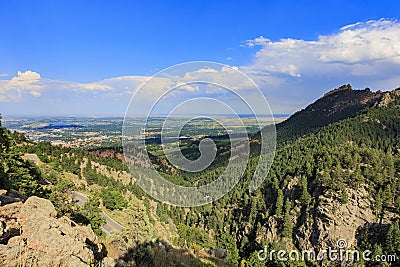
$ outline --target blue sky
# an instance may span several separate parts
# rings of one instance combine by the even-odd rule
[[[274,113],[290,113],[302,108],[328,90],[350,82],[355,88],[392,89],[400,86],[400,51],[399,24],[400,4],[394,1],[168,1],[1,1],[0,6],[0,22],[2,26],[0,41],[0,112],[7,116],[15,114],[56,115],[123,114],[135,88],[147,77],[169,66],[188,61],[199,60],[213,61],[237,67],[255,81],[269,101]]]

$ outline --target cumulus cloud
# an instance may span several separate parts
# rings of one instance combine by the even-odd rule
[[[41,80],[40,74],[36,72],[28,70],[24,72],[18,71],[17,76],[12,78],[9,80],[2,80],[0,84],[0,101],[17,100],[26,92],[34,96],[40,96],[40,91],[45,87],[40,84]]]
[[[43,86],[37,84],[40,80],[41,77],[39,73],[35,72],[29,70],[29,71],[24,72],[18,71],[18,76],[14,77],[7,83],[6,87],[10,88],[21,89],[21,90],[26,89],[41,89],[42,87]]]
[[[244,45],[241,46],[244,47],[246,46],[251,48],[255,46],[262,45],[266,45],[270,40],[266,38],[262,37],[264,36],[260,36],[254,39],[246,40]]]
[[[383,20],[371,21],[363,23],[359,22],[354,24],[342,27],[337,33],[330,35],[320,35],[317,40],[308,40],[293,39],[289,38],[274,42],[266,39],[262,42],[259,41],[260,37],[245,42],[252,44],[262,43],[262,48],[256,53],[253,65],[245,66],[247,71],[262,75],[269,74],[279,74],[288,75],[292,77],[301,77],[302,73],[308,74],[317,73],[325,73],[335,71],[350,71],[355,75],[367,75],[374,71],[368,68],[353,67],[356,65],[367,65],[373,63],[400,64],[400,23],[397,21],[381,19]]]
[[[62,81],[47,79],[43,79],[39,73],[29,70],[27,71],[18,71],[17,75],[8,80],[0,80],[0,102],[15,102],[20,100],[29,95],[36,97],[40,97],[44,92],[47,94],[51,92],[67,93],[72,90],[84,92],[87,91],[103,91],[112,90],[113,88],[109,85],[96,82],[90,83],[80,83],[68,81]]]
[[[175,86],[179,88],[171,97],[178,97],[181,92],[195,94],[201,91],[198,85],[187,83],[194,80],[199,81],[205,80],[220,84],[233,90],[241,90],[241,94],[251,94],[250,88],[254,88],[253,84],[234,70],[239,70],[252,78],[270,101],[274,113],[289,113],[297,110],[324,94],[328,90],[350,82],[356,88],[369,87],[373,89],[392,89],[400,86],[398,71],[400,67],[400,22],[393,20],[382,19],[345,25],[332,34],[320,36],[314,40],[306,40],[289,38],[273,41],[262,36],[244,42],[241,46],[253,48],[255,52],[251,64],[234,67],[203,67],[182,70],[178,73],[171,73],[154,77],[133,75],[117,77],[86,83],[45,79],[39,73],[32,71],[18,72],[16,77],[0,79],[0,102],[18,101],[26,96],[30,104],[35,100],[51,99],[52,103],[65,103],[66,106],[81,103],[85,109],[88,102],[93,101],[93,107],[101,109],[112,102],[123,110],[137,89],[146,84],[141,96],[150,103]],[[215,90],[205,91],[213,95]]]
[[[97,84],[105,85],[112,88],[109,92],[109,96],[120,96],[125,95],[125,97],[132,96],[138,88],[142,88],[140,95],[143,99],[143,101],[153,101],[169,91],[174,90],[173,94],[168,93],[169,96],[177,97],[180,93],[185,94],[185,92],[196,92],[200,90],[199,85],[195,82],[208,81],[217,85],[221,85],[233,90],[240,90],[253,87],[254,85],[248,80],[243,80],[243,76],[237,71],[239,67],[228,67],[224,66],[217,68],[206,67],[192,68],[186,70],[184,65],[182,65],[179,73],[169,73],[168,70],[164,73],[158,74],[152,77],[146,76],[124,76],[112,78],[97,82]]]
[[[67,94],[71,93],[78,94],[83,94],[92,93],[109,98],[114,97],[129,97],[133,95],[138,88],[144,86],[142,94],[148,100],[154,100],[172,88],[177,88],[179,92],[189,91],[193,92],[199,90],[199,86],[192,82],[205,80],[210,81],[216,84],[221,84],[231,89],[235,90],[253,86],[247,81],[243,81],[242,77],[235,71],[237,67],[230,68],[224,67],[220,69],[208,68],[201,68],[192,70],[184,71],[180,74],[171,74],[159,75],[154,77],[144,76],[124,76],[111,78],[90,83],[84,83],[47,79],[42,78],[40,74],[34,71],[18,72],[17,76],[7,80],[0,80],[0,101],[18,101],[28,94],[38,98],[44,94]],[[171,95],[177,96],[176,93]]]
[[[341,30],[338,35],[331,36],[321,36],[316,44],[321,47],[322,52],[319,58],[320,61],[330,63],[359,64],[367,63],[371,61],[384,60],[396,63],[400,63],[400,25],[397,21],[383,20],[377,21],[369,21],[365,23],[358,23],[340,28]]]
[[[254,79],[259,86],[264,90],[265,94],[277,103],[272,103],[275,112],[292,112],[321,96],[327,90],[337,87],[343,84],[351,83],[355,88],[362,88],[369,87],[376,90],[381,89],[387,90],[398,87],[400,83],[398,72],[400,65],[400,23],[395,20],[382,19],[363,22],[359,22],[341,27],[337,32],[329,35],[322,35],[314,40],[307,40],[287,38],[276,41],[272,41],[265,38],[261,42],[259,37],[245,42],[252,48],[257,44],[262,46],[256,53],[251,64],[238,67],[244,72]],[[290,106],[283,104],[289,100],[293,103]]]
[[[109,92],[109,96],[117,97],[118,96],[123,96],[126,98],[132,97],[138,88],[143,86],[146,81],[146,85],[147,89],[143,90],[148,98],[161,94],[174,85],[173,79],[166,77],[158,77],[152,78],[148,76],[132,76],[123,76],[106,79],[98,83],[112,87],[112,91]]]

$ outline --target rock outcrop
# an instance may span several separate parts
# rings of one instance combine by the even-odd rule
[[[360,187],[358,190],[348,189],[348,201],[345,205],[339,201],[339,195],[336,193],[320,195],[318,199],[318,203],[315,209],[310,211],[305,218],[296,236],[297,242],[302,249],[308,249],[312,248],[325,249],[329,247],[336,247],[338,240],[345,240],[348,247],[354,247],[356,244],[356,232],[359,227],[376,221],[376,217],[373,212],[372,208],[374,203],[367,191],[364,187]]]
[[[349,91],[353,90],[351,85],[349,84],[345,84],[347,85],[343,85],[330,91],[326,93],[325,93],[323,97],[325,97],[329,95],[333,94],[337,92],[344,91],[348,90]]]
[[[292,240],[295,245],[298,249],[305,250],[313,249],[317,251],[329,248],[336,248],[338,240],[344,240],[347,248],[353,248],[357,246],[357,234],[360,229],[373,225],[378,222],[378,218],[374,212],[373,207],[375,205],[373,197],[369,194],[366,187],[361,187],[356,190],[348,188],[347,191],[348,199],[346,203],[340,202],[340,192],[319,192],[318,198],[316,204],[308,209],[300,211],[300,207],[296,207],[290,212],[293,217],[293,223],[298,224],[298,229],[293,233]],[[277,243],[285,244],[287,249],[293,249],[292,243],[282,237],[282,218],[274,215],[269,217],[265,224],[260,231],[261,234],[257,236],[256,241],[261,244],[266,241]],[[396,215],[387,211],[380,221],[383,225],[389,225],[391,221]]]
[[[0,193],[0,198],[8,203],[0,206],[0,267],[31,266],[50,266],[71,267],[90,266],[113,267],[150,266],[203,266],[204,262],[213,261],[218,266],[226,266],[223,261],[227,251],[223,249],[214,249],[210,253],[198,254],[191,250],[172,247],[168,242],[162,240],[140,244],[130,247],[127,239],[123,235],[119,240],[116,236],[114,241],[107,240],[107,247],[99,242],[98,238],[90,228],[78,225],[68,218],[58,216],[53,204],[48,200],[34,196],[30,197],[23,203],[20,198],[15,198],[3,189]]]
[[[87,266],[99,262],[104,257],[101,252],[103,247],[98,241],[96,236],[90,228],[77,225],[72,221],[65,217],[58,218],[56,210],[50,201],[33,196],[27,199],[25,203],[17,202],[5,205],[0,207],[0,266]]]

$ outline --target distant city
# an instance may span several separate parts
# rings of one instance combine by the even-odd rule
[[[12,131],[17,131],[23,133],[35,142],[45,141],[55,145],[59,145],[64,147],[79,148],[104,147],[115,146],[121,145],[122,128],[124,119],[123,117],[5,117],[2,122],[3,126]],[[182,130],[180,136],[189,136],[196,139],[211,135],[215,136],[222,135],[227,133],[221,124],[209,119],[196,119],[188,122]],[[134,136],[134,138],[150,138],[160,136],[160,132],[164,117],[155,117],[147,120],[146,127],[146,131],[141,133],[141,136]],[[256,125],[254,116],[244,115],[240,115],[242,121],[248,134],[256,133],[259,129]],[[257,118],[261,127],[273,122],[277,123],[287,118],[287,114],[276,114],[273,118],[265,116]],[[230,127],[236,127],[237,121],[230,116],[218,115],[218,121]],[[138,118],[134,120],[135,127],[144,127],[144,118]],[[188,118],[182,117],[177,117],[172,119],[176,123],[180,123]]]
[[[45,141],[52,143],[54,145],[60,145],[64,147],[84,147],[107,146],[119,144],[121,137],[121,130],[124,118],[120,117],[97,118],[69,117],[20,117],[18,118],[3,118],[3,125],[12,131],[22,132],[32,140],[36,142]]]

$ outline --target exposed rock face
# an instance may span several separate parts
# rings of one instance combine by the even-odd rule
[[[26,197],[18,192],[14,190],[12,190],[8,191],[3,189],[1,190],[0,191],[0,205],[4,205],[16,202],[18,202],[26,200]]]
[[[280,238],[279,223],[278,219],[279,220],[276,216],[270,216],[263,231],[261,232],[267,233],[262,237],[264,238],[257,240],[261,245],[261,243],[266,240],[262,240],[265,239],[269,241],[278,241]]]
[[[20,229],[19,231],[20,226],[17,221],[19,212],[21,208],[22,204],[22,202],[16,202],[10,201],[11,204],[5,205],[7,206],[0,207],[0,224],[2,229],[0,231],[0,244],[5,244],[7,243],[9,239],[20,234]],[[1,197],[2,198],[7,198],[11,199],[11,197],[7,196],[5,196],[5,192]]]
[[[317,248],[325,249],[329,247],[336,247],[337,241],[343,238],[347,243],[347,247],[353,247],[356,243],[356,232],[359,227],[377,220],[372,210],[373,202],[366,189],[362,187],[357,190],[348,190],[348,203],[343,204],[338,200],[338,196],[335,192],[330,196],[324,195],[320,195],[316,209],[306,216],[304,221],[299,229],[299,233],[296,237],[299,245],[302,249]]]
[[[0,267],[31,266],[52,266],[69,267],[92,266],[111,267],[156,266],[203,266],[201,260],[211,258],[215,261],[222,263],[227,251],[223,249],[214,249],[212,255],[196,255],[188,250],[173,247],[167,241],[157,241],[154,248],[150,247],[151,242],[146,244],[137,244],[133,247],[128,247],[127,240],[124,236],[108,244],[108,250],[98,241],[97,237],[90,228],[77,225],[66,217],[57,217],[57,212],[50,201],[37,197],[30,197],[24,203],[10,196],[9,192],[1,191],[3,197],[7,197],[12,203],[0,206]],[[146,252],[144,256],[141,254],[144,250]]]
[[[326,93],[325,93],[323,97],[325,97],[329,95],[333,94],[337,92],[349,90],[350,92],[352,89],[352,88],[350,84],[346,84],[348,85],[343,85],[338,88],[332,90]]]
[[[396,99],[396,97],[400,96],[400,89],[397,89],[390,92],[384,92],[380,100],[377,104],[378,107],[385,107],[387,106]]]
[[[103,258],[100,264],[101,267],[134,267],[133,265],[129,265],[123,261],[118,259],[118,260],[108,257],[104,257],[106,258]]]
[[[361,187],[357,190],[347,189],[348,195],[348,202],[344,204],[340,202],[340,192],[319,192],[318,200],[315,206],[302,213],[298,219],[297,216],[301,211],[297,209],[292,210],[293,218],[293,222],[300,227],[293,233],[293,242],[298,249],[305,250],[313,249],[316,251],[329,248],[327,247],[336,248],[338,240],[345,240],[348,248],[355,247],[357,244],[356,234],[359,229],[377,222],[377,216],[373,213],[374,200],[365,187]],[[283,241],[283,243],[290,247],[290,242],[285,242],[281,236],[281,231],[282,219],[275,215],[269,217],[266,223],[262,227],[261,233],[255,240],[261,244],[265,241],[278,243]],[[394,214],[389,214],[382,219],[382,223],[386,224],[390,223],[390,218],[393,218]]]
[[[385,92],[387,93],[384,93],[379,103],[378,102],[378,107],[384,107],[388,106],[389,103],[393,101],[393,99],[390,93],[389,92]]]
[[[97,242],[97,238],[90,228],[79,226],[66,217],[57,218],[56,210],[50,201],[36,197],[29,197],[25,203],[19,202],[14,203],[0,207],[0,220],[2,226],[0,230],[1,235],[0,254],[0,266],[14,266],[18,265],[25,266],[88,266],[88,264],[94,264],[100,257],[101,245]]]
[[[227,255],[227,250],[225,249],[220,248],[216,248],[214,249],[210,249],[208,252],[211,256],[216,257],[222,259],[224,259]]]

